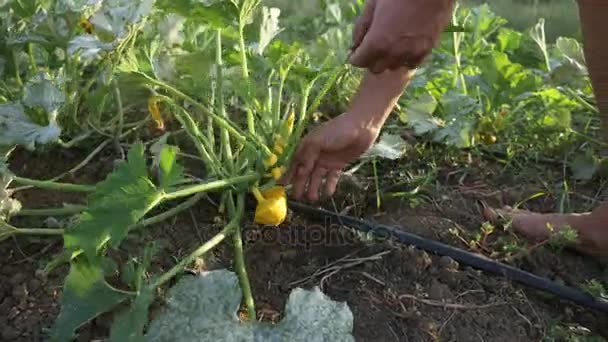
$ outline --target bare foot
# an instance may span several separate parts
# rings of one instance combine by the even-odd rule
[[[592,213],[576,214],[540,214],[524,210],[514,209],[507,207],[500,209],[484,208],[483,214],[486,219],[494,224],[504,224],[510,222],[514,230],[523,235],[536,242],[541,242],[550,238],[555,234],[568,227],[574,229],[577,233],[578,241],[571,246],[583,253],[598,256],[603,256],[608,255],[608,224],[606,218],[608,211],[608,206],[604,205]]]

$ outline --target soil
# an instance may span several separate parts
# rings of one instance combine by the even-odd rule
[[[608,316],[585,309],[457,263],[453,260],[389,242],[371,242],[345,227],[324,224],[291,212],[288,222],[279,228],[267,228],[250,225],[245,227],[247,265],[259,318],[269,321],[279,321],[288,295],[294,287],[312,288],[317,285],[334,300],[347,302],[354,315],[354,336],[357,341],[540,341],[555,336],[555,326],[577,326],[580,331],[595,335],[600,340],[608,338]],[[448,172],[428,194],[430,199],[413,207],[412,202],[384,199],[381,212],[375,209],[374,189],[355,188],[346,180],[334,202],[323,205],[375,221],[400,227],[405,230],[467,249],[473,247],[485,254],[500,240],[494,236],[514,238],[500,230],[476,247],[466,242],[477,234],[482,221],[477,210],[478,201],[483,200],[495,205],[522,199],[522,194],[536,191],[523,184],[499,191],[496,185],[489,184],[484,174],[472,175],[457,182],[450,178]],[[41,271],[62,248],[60,239],[16,238],[0,242],[0,341],[44,341],[58,311],[62,285],[67,269],[64,265],[47,274]],[[161,248],[154,268],[158,271],[165,270],[217,232],[222,226],[211,201],[204,201],[177,217],[145,230],[141,239],[127,240],[115,254],[118,259],[144,244],[140,241],[155,240]],[[542,246],[508,261],[519,267],[570,286],[579,286],[590,278],[608,283],[608,267],[601,262],[567,251],[556,252]],[[79,163],[85,157],[81,150],[69,150],[35,155],[19,150],[11,160],[11,169],[21,176],[42,179],[59,174]],[[65,203],[85,203],[82,195],[26,190],[15,195],[29,208],[57,207]],[[114,159],[110,148],[74,176],[61,181],[94,184],[111,171]],[[111,318],[110,314],[98,318],[79,330],[79,341],[103,340],[108,335]],[[231,247],[219,249],[197,262],[196,269],[231,268]],[[20,227],[42,226],[44,219],[16,218],[10,222]],[[550,210],[558,199],[546,198],[531,202],[532,209]],[[152,312],[152,316],[162,307],[160,301]],[[507,254],[500,253],[494,256],[500,258]]]

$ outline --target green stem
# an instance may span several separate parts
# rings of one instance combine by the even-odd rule
[[[179,106],[174,106],[177,108],[174,112],[176,117],[194,143],[195,147],[199,153],[200,157],[206,162],[206,166],[218,177],[222,177],[225,173],[222,168],[221,162],[210,145],[210,143],[204,135],[200,131],[199,127],[189,114]]]
[[[241,61],[242,75],[245,80],[249,79],[248,60],[247,61],[246,48],[244,34],[244,27],[242,24],[239,30],[239,39],[240,53]]]
[[[155,288],[161,286],[181,272],[187,265],[191,263],[197,258],[202,256],[220,244],[239,224],[244,208],[244,204],[239,203],[239,206],[236,211],[239,215],[234,216],[232,220],[226,225],[222,231],[206,242],[184,259],[182,260],[175,266],[152,282],[151,288]]]
[[[58,229],[38,228],[16,228],[16,232],[15,233],[19,235],[32,235],[53,236],[59,236],[64,234],[64,229]]]
[[[33,71],[35,74],[38,70],[36,61],[34,55],[33,49],[33,45],[32,43],[28,43],[28,52],[29,60]]]
[[[29,185],[37,188],[49,190],[55,190],[69,192],[76,192],[87,193],[94,192],[97,188],[94,186],[73,184],[52,182],[48,181],[44,181],[36,180],[15,176],[12,180],[16,183],[24,185]]]
[[[170,200],[189,196],[198,193],[205,192],[222,189],[233,185],[250,182],[260,179],[260,175],[256,173],[248,173],[248,174],[227,179],[214,181],[208,183],[191,186],[174,192],[168,193],[163,196],[163,200]]]
[[[12,52],[13,61],[15,69],[15,75],[18,86],[23,86],[23,83],[20,74],[19,62],[18,59],[17,52],[14,48]]]
[[[72,215],[80,213],[84,211],[88,207],[77,205],[66,205],[65,207],[61,208],[37,209],[22,209],[17,213],[12,216],[16,216],[14,217],[21,216],[61,216]]]
[[[224,100],[223,68],[222,41],[221,30],[217,30],[216,40],[217,44],[216,49],[216,60],[217,104],[217,110],[224,119],[228,120]],[[228,166],[229,173],[234,171],[234,164],[232,151],[230,143],[230,137],[229,132],[225,129],[221,127],[220,136],[222,149],[224,154],[225,162]]]
[[[247,89],[247,96],[250,96],[250,82],[248,64],[246,49],[244,33],[245,22],[244,24],[241,19],[239,32],[239,36],[240,54],[241,60],[242,76],[245,82]],[[255,135],[255,120],[253,112],[250,108],[246,108],[246,112],[248,131],[250,134]]]
[[[247,273],[244,256],[241,232],[241,227],[237,226],[234,231],[233,238],[234,249],[235,267],[244,299],[250,321],[257,321],[256,316],[255,305],[250,284]],[[239,217],[243,214],[236,211],[232,194],[229,193],[227,200],[228,204],[227,206],[229,215],[235,218]],[[240,192],[237,196],[237,204],[240,208],[244,202],[245,194]]]
[[[265,153],[265,157],[268,157],[272,155],[272,151],[262,142],[260,138],[247,132],[242,131],[227,120],[209,110],[209,109],[189,96],[167,84],[153,78],[142,72],[135,72],[153,84],[164,89],[175,96],[179,97],[188,102],[200,110],[206,115],[210,116],[218,126],[227,130],[239,143],[250,146],[250,147],[255,149],[259,148]]]
[[[119,83],[115,80],[114,79],[113,86],[116,99],[118,114],[118,123],[116,127],[115,136],[115,143],[117,146],[120,142],[121,135],[124,128],[124,113],[120,90],[118,84]]]
[[[187,200],[183,202],[171,209],[158,215],[145,219],[138,223],[130,227],[129,226],[129,230],[146,227],[155,224],[159,223],[172,217],[177,215],[182,212],[190,208],[196,204],[200,200],[204,197],[204,193],[198,193]]]

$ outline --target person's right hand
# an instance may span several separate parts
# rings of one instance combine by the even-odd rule
[[[405,65],[412,69],[422,63],[439,41],[440,35],[451,19],[454,7],[454,0],[367,0],[363,14],[357,21],[354,27],[352,52],[348,61],[355,66],[367,69],[374,73],[380,73],[388,69],[393,70]]]

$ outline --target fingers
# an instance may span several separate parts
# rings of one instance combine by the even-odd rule
[[[363,39],[361,43],[352,53],[349,58],[349,63],[354,66],[367,69],[382,56],[383,56],[388,49],[388,46],[385,45],[383,38],[375,38],[372,32],[367,32]]]
[[[351,50],[356,50],[359,46],[363,40],[366,34],[371,26],[375,9],[375,1],[368,1],[365,7],[361,17],[356,20],[353,31],[353,40]]]
[[[328,172],[328,170],[322,167],[317,167],[311,175],[307,193],[307,199],[312,202],[317,202],[319,199],[319,191],[322,182]]]
[[[330,171],[326,177],[325,191],[325,195],[328,196],[333,196],[336,190],[337,186],[339,180],[341,175],[341,171],[337,170],[333,170],[335,171]]]

